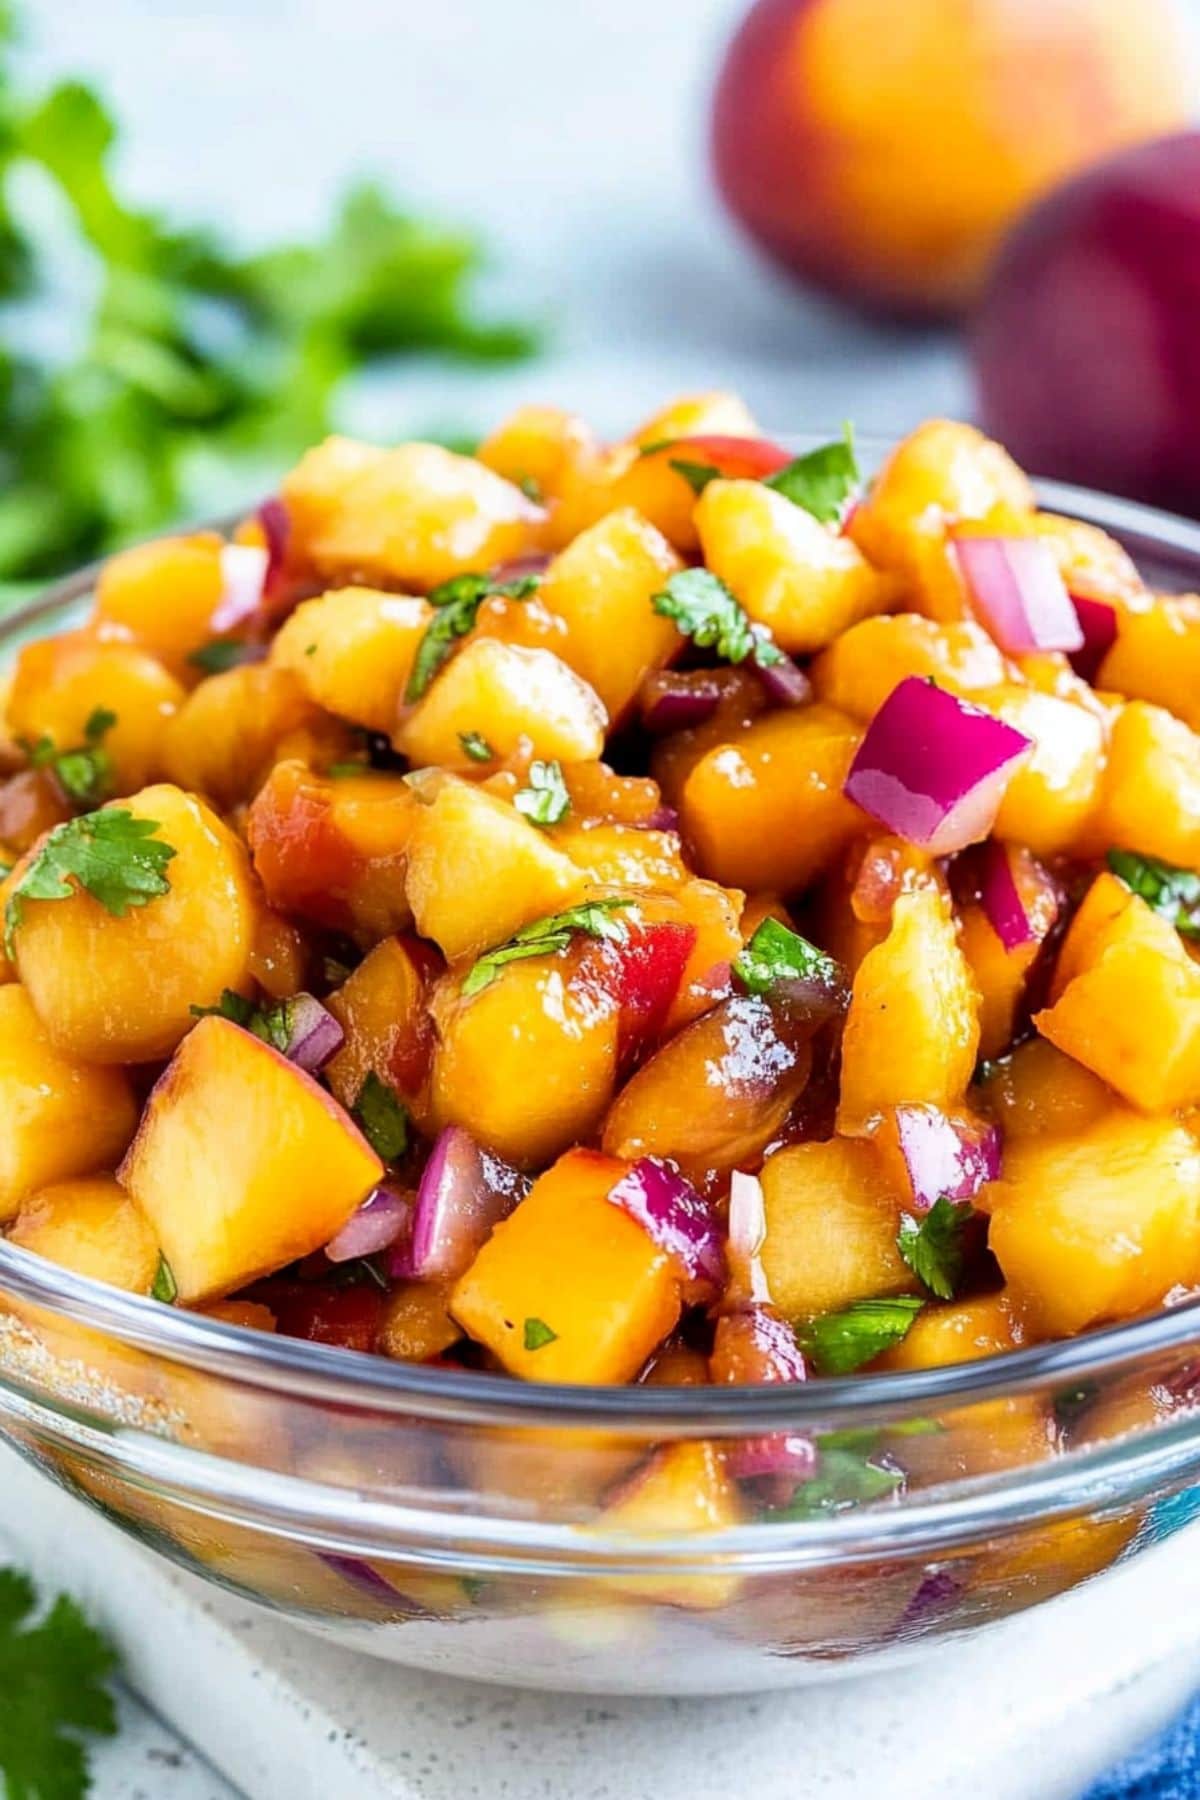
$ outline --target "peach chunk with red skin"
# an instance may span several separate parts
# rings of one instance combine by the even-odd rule
[[[195,1026],[154,1088],[134,1140],[118,1172],[120,1180],[150,1219],[185,1305],[217,1298],[322,1247],[339,1231],[382,1175],[382,1164],[343,1109],[313,1079],[260,1040],[224,1018],[209,1015]]]

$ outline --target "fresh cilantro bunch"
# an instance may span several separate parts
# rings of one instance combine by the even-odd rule
[[[35,1620],[36,1596],[32,1581],[18,1570],[0,1568],[0,1764],[7,1800],[82,1800],[90,1786],[84,1735],[113,1736],[118,1728],[114,1704],[106,1684],[116,1667],[116,1654],[70,1598],[61,1595],[41,1618]]]

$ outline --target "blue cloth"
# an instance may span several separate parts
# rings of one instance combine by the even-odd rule
[[[1200,1700],[1198,1696],[1175,1722],[1089,1789],[1082,1800],[1200,1800]]]

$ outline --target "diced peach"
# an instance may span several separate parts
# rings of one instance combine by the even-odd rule
[[[546,515],[517,488],[471,458],[456,455],[437,445],[414,442],[386,450],[336,436],[309,450],[280,486],[291,527],[290,553],[300,565],[329,580],[348,579],[426,590],[458,574],[484,569],[536,547],[537,532]]]
[[[404,885],[409,840],[422,807],[411,787],[401,778],[370,773],[329,779],[315,775],[299,761],[278,762],[249,809],[246,828],[255,868],[270,904],[285,912],[295,912],[335,929],[347,930],[369,942],[408,927],[412,920]]]
[[[378,943],[325,1003],[346,1031],[343,1044],[322,1072],[337,1100],[352,1109],[368,1076],[372,1073],[398,1093],[410,1109],[417,1105],[427,1076],[432,1049],[432,1030],[426,1006],[430,958],[424,947],[395,936]]]
[[[102,642],[82,631],[37,640],[20,650],[8,704],[7,725],[15,735],[34,743],[45,737],[63,751],[85,745],[87,723],[99,709],[116,714],[116,721],[104,734],[103,747],[111,766],[111,789],[116,795],[134,792],[159,772],[165,727],[185,697],[182,687],[154,657],[134,644]]]
[[[753,723],[769,710],[769,701],[761,679],[744,665],[704,671],[695,680],[702,679],[706,689],[716,688],[718,696],[715,711],[702,724],[664,736],[655,744],[651,754],[651,770],[665,800],[677,807],[688,775],[711,749],[737,741]],[[647,683],[647,690],[652,691],[653,681]]]
[[[573,826],[567,823],[553,834],[554,848],[565,855],[592,884],[664,890],[677,888],[689,880],[678,837],[672,832],[649,830],[622,824]]]
[[[527,743],[539,757],[566,762],[598,758],[603,746],[608,715],[594,690],[554,653],[505,643],[498,639],[478,638],[467,644],[440,672],[422,698],[402,722],[395,736],[396,746],[416,764],[458,766],[462,761],[461,736],[479,731],[501,758],[510,755]]]
[[[217,1298],[320,1248],[339,1231],[382,1174],[382,1164],[340,1106],[315,1081],[260,1040],[222,1017],[200,1019],[156,1085],[118,1177],[151,1221],[184,1304]]]
[[[629,1478],[599,1517],[596,1528],[606,1535],[652,1541],[659,1537],[695,1539],[700,1549],[704,1533],[731,1529],[742,1522],[747,1512],[738,1487],[726,1469],[721,1447],[709,1442],[672,1443],[657,1450],[641,1470]],[[720,1572],[715,1566],[712,1574],[621,1576],[614,1585],[647,1601],[693,1610],[708,1610],[730,1604],[744,1580],[735,1572]]]
[[[1187,867],[1200,867],[1200,736],[1165,709],[1136,700],[1123,708],[1114,726],[1094,837],[1105,847],[1113,844]]]
[[[723,885],[751,890],[769,888],[788,895],[805,887],[830,864],[864,822],[862,813],[843,796],[842,787],[861,736],[858,725],[834,708],[820,704],[767,714],[733,740],[706,752],[687,776],[680,799],[681,825],[700,872]]]
[[[620,1161],[585,1150],[573,1150],[559,1159],[490,1238],[452,1292],[450,1310],[466,1331],[494,1353],[509,1372],[530,1380],[597,1383],[630,1381],[673,1328],[680,1312],[680,1286],[673,1260],[608,1195],[627,1169]]]
[[[18,771],[0,785],[0,843],[13,851],[24,853],[46,832],[72,816],[73,809],[50,771],[45,768],[31,768]]]
[[[431,1006],[437,1037],[433,1063],[432,1098],[434,1125],[461,1124],[497,1153],[525,1168],[543,1166],[573,1143],[590,1138],[598,1126],[613,1094],[617,1069],[619,1006],[613,993],[581,975],[571,956],[522,960],[503,967],[489,987],[464,1000],[453,980],[436,986]]]
[[[228,1299],[209,1303],[198,1310],[205,1316],[244,1329],[256,1330],[272,1333],[276,1332],[276,1320],[268,1307],[261,1303],[238,1299]]]
[[[565,471],[596,451],[596,445],[588,426],[576,416],[550,406],[528,405],[520,407],[480,444],[477,460],[519,488],[533,483],[539,497],[555,498],[560,492]]]
[[[6,1127],[0,1138],[0,1220],[12,1217],[25,1197],[43,1187],[111,1166],[126,1149],[136,1126],[137,1110],[131,1085],[124,1069],[90,1066],[57,1050],[51,1043],[23,987],[10,984],[0,988],[0,1102]]]
[[[587,761],[565,765],[563,774],[570,798],[573,817],[578,820],[648,827],[660,811],[662,800],[657,783],[648,777],[618,775],[603,762]]]
[[[986,1107],[999,1124],[1004,1142],[1029,1137],[1077,1136],[1112,1111],[1116,1103],[1114,1093],[1099,1078],[1054,1047],[1047,1039],[1034,1037],[1026,1041],[997,1067],[980,1089]]]
[[[812,676],[817,697],[864,723],[869,722],[898,683],[910,675],[932,680],[955,694],[969,697],[1005,681],[1006,665],[1000,650],[981,627],[969,619],[942,623],[910,612],[865,620],[853,626],[827,648],[813,665]]]
[[[631,705],[645,676],[669,662],[681,649],[682,639],[673,622],[655,612],[651,602],[682,564],[663,535],[639,513],[627,508],[612,512],[576,538],[549,566],[538,594],[543,604],[568,623],[568,641],[561,654],[598,694],[611,720],[619,720]]]
[[[292,670],[312,700],[333,713],[375,732],[390,733],[395,727],[418,647],[434,611],[424,600],[353,586],[336,589],[300,604],[280,629],[271,645],[271,666]]]
[[[731,964],[741,949],[745,934],[740,916],[742,896],[708,881],[692,880],[671,894],[669,911],[661,895],[643,909],[655,916],[678,917],[695,931],[694,942],[664,1024],[663,1034],[666,1038],[703,1013],[731,992]]]
[[[156,822],[155,838],[172,846],[176,853],[164,870],[169,890],[117,918],[82,887],[67,898],[53,901],[22,898],[20,922],[15,934],[15,959],[20,978],[53,1044],[64,1053],[98,1063],[151,1062],[168,1056],[193,1023],[192,1007],[216,1005],[224,989],[245,990],[259,907],[244,847],[205,804],[177,788],[165,784],[145,789],[120,804],[136,818]]]
[[[853,542],[760,481],[710,481],[697,503],[695,517],[707,567],[731,588],[751,618],[769,629],[776,642],[788,653],[809,654],[831,644],[843,631],[896,603],[902,586],[895,576],[873,570]]]
[[[159,1245],[144,1213],[112,1176],[102,1175],[61,1182],[40,1190],[24,1200],[8,1234],[10,1241],[76,1273],[134,1293],[149,1295],[159,1267]]]
[[[474,625],[464,640],[464,648],[478,638],[493,638],[522,648],[549,651],[570,664],[568,649],[569,634],[566,620],[548,609],[538,592],[521,597],[493,592],[482,601],[476,613]]]
[[[1148,609],[1125,613],[1119,618],[1117,638],[1100,667],[1097,682],[1103,688],[1166,708],[1194,730],[1200,729],[1200,596],[1160,597]]]
[[[419,808],[409,841],[406,891],[418,932],[436,942],[448,960],[473,955],[503,942],[522,926],[563,909],[584,892],[585,876],[576,864],[509,804],[466,783],[450,781],[443,785],[430,805]]]
[[[712,390],[679,397],[641,423],[631,434],[630,441],[642,448],[676,439],[701,435],[752,437],[758,434],[758,425],[743,399],[735,393],[725,390]]]
[[[1200,1280],[1200,1144],[1178,1124],[1118,1110],[1072,1138],[1019,1140],[1006,1150],[1003,1180],[991,1189],[990,1245],[1004,1272],[1013,1299],[1025,1310],[1035,1327],[1053,1335],[1068,1335],[1101,1323],[1129,1318],[1157,1304],[1172,1287]]]
[[[1126,921],[1134,897],[1130,888],[1112,872],[1105,870],[1092,881],[1073,917],[1058,952],[1050,995],[1052,1001],[1056,1000],[1071,980],[1097,962],[1106,949],[1119,940],[1132,922],[1136,933],[1136,915]]]
[[[977,696],[978,702],[1033,741],[1032,751],[1016,770],[1005,791],[994,827],[996,837],[1022,844],[1041,857],[1069,852],[1079,843],[1098,807],[1105,746],[1102,725],[1094,714],[1072,703],[1013,684]]]
[[[291,997],[305,987],[309,960],[308,948],[299,929],[280,914],[262,905],[256,919],[249,961],[249,973],[254,982],[272,999],[277,1001]]]
[[[222,564],[223,541],[216,533],[208,532],[164,538],[138,545],[106,560],[97,578],[92,623],[102,638],[123,638],[145,648],[181,680],[195,679],[196,669],[187,659],[213,636],[212,621],[223,597],[225,579]]]
[[[1021,1346],[1023,1339],[1018,1321],[1014,1319],[1009,1298],[1003,1291],[960,1301],[927,1304],[913,1321],[903,1339],[879,1358],[876,1366],[882,1370],[908,1371],[957,1365],[1005,1353]]]
[[[927,1103],[950,1113],[960,1108],[976,1062],[979,1037],[978,999],[970,969],[959,945],[951,908],[938,892],[926,889],[899,896],[888,937],[865,957],[855,977],[843,1042],[841,1094],[837,1128],[851,1136],[867,1132],[887,1107],[905,1103]]]
[[[1051,549],[1069,592],[1073,595],[1115,605],[1120,615],[1127,609],[1144,607],[1148,598],[1137,568],[1129,554],[1115,538],[1090,523],[1047,512],[1038,512],[1033,519],[1033,531]]]
[[[284,739],[317,720],[317,710],[297,677],[290,671],[261,664],[245,664],[202,680],[167,724],[162,740],[161,761],[166,776],[183,788],[196,790],[228,809],[252,796],[269,770]]]
[[[763,1246],[763,1267],[773,1302],[786,1317],[799,1318],[840,1310],[860,1299],[912,1291],[915,1279],[897,1249],[902,1197],[873,1144],[836,1137],[825,1142],[805,1142],[768,1156],[761,1175],[768,1233]]]
[[[447,1294],[433,1283],[413,1282],[398,1287],[388,1296],[376,1342],[377,1352],[397,1360],[423,1362],[441,1354],[461,1337],[461,1328],[447,1311]]]

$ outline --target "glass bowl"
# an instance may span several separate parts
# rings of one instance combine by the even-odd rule
[[[674,1694],[765,1689],[876,1668],[1055,1596],[1173,1532],[1189,1514],[1186,1491],[1200,1482],[1200,1307],[1187,1305],[1084,1337],[953,1367],[771,1388],[570,1388],[398,1363],[206,1320],[75,1276],[0,1239],[0,1431],[29,1461],[165,1557],[326,1637],[398,1663],[544,1689]],[[702,1482],[725,1448],[783,1431],[815,1442],[820,1480],[804,1516],[705,1508]],[[1042,502],[1113,531],[1162,589],[1200,588],[1200,527],[1084,491],[1042,483]],[[0,652],[75,621],[92,582],[85,571],[7,621]],[[650,1470],[657,1479],[653,1528],[616,1530],[606,1507],[641,1490]]]

